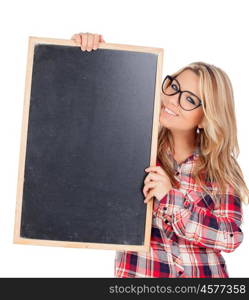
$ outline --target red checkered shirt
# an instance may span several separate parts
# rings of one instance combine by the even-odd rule
[[[115,277],[172,277],[211,278],[215,277],[222,278],[229,277],[227,267],[221,251],[228,252],[232,252],[239,246],[243,239],[243,234],[240,228],[242,221],[242,207],[239,197],[235,195],[233,187],[229,186],[224,194],[219,194],[219,200],[216,204],[208,194],[203,193],[195,183],[191,175],[195,162],[199,155],[200,151],[198,146],[193,153],[181,163],[177,164],[172,154],[168,152],[174,163],[174,168],[176,173],[175,177],[180,183],[180,189],[172,188],[160,201],[154,197],[152,227],[150,249],[148,253],[144,252],[124,251],[116,251],[114,271]],[[158,161],[156,165],[161,165]]]

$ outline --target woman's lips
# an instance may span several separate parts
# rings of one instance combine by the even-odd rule
[[[178,117],[178,115],[174,115],[170,113],[169,113],[166,111],[164,105],[162,108],[162,112],[164,116],[169,118],[170,117]]]

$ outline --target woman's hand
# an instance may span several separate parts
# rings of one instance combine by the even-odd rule
[[[88,50],[87,51],[89,52],[93,50],[95,50],[99,47],[99,43],[101,42],[105,42],[102,35],[98,34],[88,33],[77,33],[72,36],[71,39],[72,40],[79,46],[80,46],[82,51]]]
[[[151,200],[154,195],[158,200],[161,200],[168,192],[172,187],[172,185],[170,181],[168,176],[161,166],[152,166],[145,169],[146,172],[149,172],[144,181],[145,186],[144,184],[143,192],[146,198],[145,198],[144,202],[147,203]],[[150,190],[149,192],[147,191]]]

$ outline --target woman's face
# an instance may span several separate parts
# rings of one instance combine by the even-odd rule
[[[160,124],[165,127],[171,130],[180,131],[184,131],[195,130],[198,125],[200,125],[204,115],[203,111],[202,106],[200,106],[192,110],[188,111],[184,110],[179,104],[178,100],[179,96],[179,93],[171,96],[167,96],[161,92],[161,98],[162,106],[160,114]],[[190,70],[185,70],[176,77],[180,85],[181,90],[187,90],[193,93],[200,98],[199,87],[198,89],[199,77],[195,73]],[[177,114],[177,116],[172,115],[165,111],[165,107]]]

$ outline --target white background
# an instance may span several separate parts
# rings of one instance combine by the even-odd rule
[[[163,75],[172,73],[188,63],[201,60],[216,65],[225,70],[232,81],[234,90],[240,150],[239,162],[243,171],[247,184],[249,177],[248,110],[249,106],[248,85],[249,55],[248,30],[249,26],[248,9],[248,1],[220,1],[196,1],[192,0],[184,1],[169,1],[165,0],[143,1],[128,0],[124,1],[113,0],[95,1],[75,0],[11,1],[1,1],[0,14],[1,52],[0,58],[1,94],[1,131],[0,214],[0,277],[7,277],[113,277],[115,252],[108,250],[76,249],[69,248],[22,245],[13,245],[14,218],[21,132],[21,128],[28,41],[28,36],[34,36],[70,39],[73,33],[80,32],[102,33],[106,42],[165,48]],[[245,236],[242,244],[232,253],[224,253],[230,277],[248,277],[249,262],[248,258],[249,236],[247,230],[249,221],[248,214],[248,207],[244,206],[244,223],[242,227]]]

